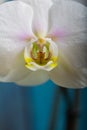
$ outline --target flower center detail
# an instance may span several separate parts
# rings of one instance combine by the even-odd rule
[[[29,45],[25,47],[24,56],[25,62],[26,62],[25,66],[29,69],[35,71],[38,69],[43,69],[49,71],[56,67],[57,66],[58,54],[58,49],[56,44],[50,39],[45,39],[39,38],[38,40],[34,41],[31,43],[29,43]]]
[[[48,60],[49,62],[52,56],[51,52],[49,48],[50,45],[49,42],[44,43],[46,42],[41,43],[40,44],[38,40],[37,42],[34,42],[33,45],[31,52],[31,56],[32,58],[35,62],[36,63],[42,66],[42,65],[46,65],[48,62]]]

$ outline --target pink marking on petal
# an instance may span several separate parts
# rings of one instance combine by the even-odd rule
[[[56,37],[61,37],[65,36],[65,32],[62,30],[57,30],[53,32],[53,35]]]
[[[67,34],[68,36],[68,32],[62,29],[56,29],[54,30],[46,36],[49,37],[53,39],[53,40],[60,39],[66,36]]]
[[[17,39],[21,41],[29,41],[34,37],[30,35],[25,33],[21,33],[21,34],[17,36]]]

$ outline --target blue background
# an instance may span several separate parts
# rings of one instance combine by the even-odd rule
[[[51,81],[48,81],[48,82],[40,86],[34,87],[19,87],[13,84],[8,84],[0,83],[0,130],[48,130],[50,118],[51,116],[54,99],[55,92],[57,88],[56,84],[55,86]],[[81,89],[80,96],[80,103],[79,107],[80,115],[78,121],[78,130],[87,130],[87,100],[87,88],[83,89]],[[59,107],[57,113],[57,119],[55,123],[55,130],[65,130],[66,122],[66,110],[67,104],[63,96],[61,96],[60,100],[58,103]],[[68,89],[68,92],[73,103],[73,96],[74,90],[72,89]]]

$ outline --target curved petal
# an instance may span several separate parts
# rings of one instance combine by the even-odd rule
[[[77,2],[68,0],[59,0],[55,2],[54,3],[50,11],[50,17],[49,21],[50,19],[49,24],[50,22],[49,29],[49,33],[55,35],[52,33],[55,33],[56,37],[58,37],[59,39],[60,36],[65,34],[66,35],[74,35],[78,33],[79,32],[85,31],[86,29],[85,25],[86,27],[87,8],[85,6]]]
[[[23,43],[19,45],[19,42],[6,39],[4,40],[0,40],[0,81],[7,82],[7,81],[10,82],[16,82],[14,81],[19,80],[23,78],[27,75],[28,75],[30,71],[25,67],[25,63],[23,54],[23,50],[24,46]]]
[[[72,88],[82,88],[87,86],[87,68],[80,68],[80,69],[73,66],[74,65],[70,62],[69,61],[67,57],[67,60],[65,56],[62,57],[61,55],[61,58],[60,58],[58,67],[57,67],[50,72],[50,77],[52,81],[58,85],[63,86],[61,87]]]
[[[59,66],[52,71],[51,74],[51,79],[56,83],[64,87],[70,87],[74,88],[85,87],[87,86],[87,34],[85,33],[79,34],[78,32],[78,35],[74,36],[68,38],[68,37],[64,39],[64,43],[63,44],[60,40],[60,42],[58,42],[59,50],[59,59],[58,64]]]
[[[39,85],[49,80],[49,77],[47,72],[42,70],[38,70],[38,71],[31,72],[27,77],[22,80],[21,80],[15,83],[19,84],[17,85],[26,86],[32,86]]]
[[[59,5],[59,9],[58,7],[58,3],[55,4],[53,8],[53,15],[55,19],[51,24],[53,24],[53,28],[55,25],[57,29],[59,27],[61,28],[68,32],[64,37],[60,38],[62,40],[58,41],[57,41],[59,48],[59,54],[60,52],[59,61],[59,66],[52,71],[50,77],[51,75],[51,79],[56,83],[64,87],[70,87],[74,88],[85,87],[87,86],[87,28],[86,24],[87,20],[87,8],[84,6],[76,2],[72,1],[66,1],[62,0]],[[57,16],[56,10],[58,8],[58,14]],[[56,12],[56,17],[55,15]],[[52,32],[52,27],[51,30]]]
[[[48,22],[49,10],[52,4],[51,0],[23,0],[21,1],[26,2],[30,4],[31,4],[31,5],[33,8],[34,12],[33,25],[33,29],[36,35],[42,37],[46,35],[48,30]]]
[[[24,65],[24,60],[23,51],[26,44],[26,43],[25,39],[20,39],[20,35],[21,37],[23,34],[27,37],[28,36],[24,34],[27,33],[25,34],[31,35],[32,33],[31,27],[32,17],[33,13],[31,7],[27,5],[22,3],[23,2],[18,2],[14,1],[16,2],[8,2],[0,6],[0,81],[8,81],[8,82],[17,80],[21,79],[29,73],[29,70],[26,69]],[[29,12],[29,15],[26,13]],[[24,38],[23,36],[22,38]]]
[[[18,1],[14,1],[10,2],[7,2],[1,5],[0,8],[0,30],[1,34],[0,32],[0,37],[4,38],[8,38],[12,39],[15,38],[19,40],[23,40],[21,41],[28,39],[26,38],[30,38],[33,35],[32,30],[32,22],[33,12],[32,8],[28,5],[22,2]]]

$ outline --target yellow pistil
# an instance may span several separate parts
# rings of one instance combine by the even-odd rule
[[[43,44],[46,42],[44,39],[40,38],[38,39],[38,43]]]

